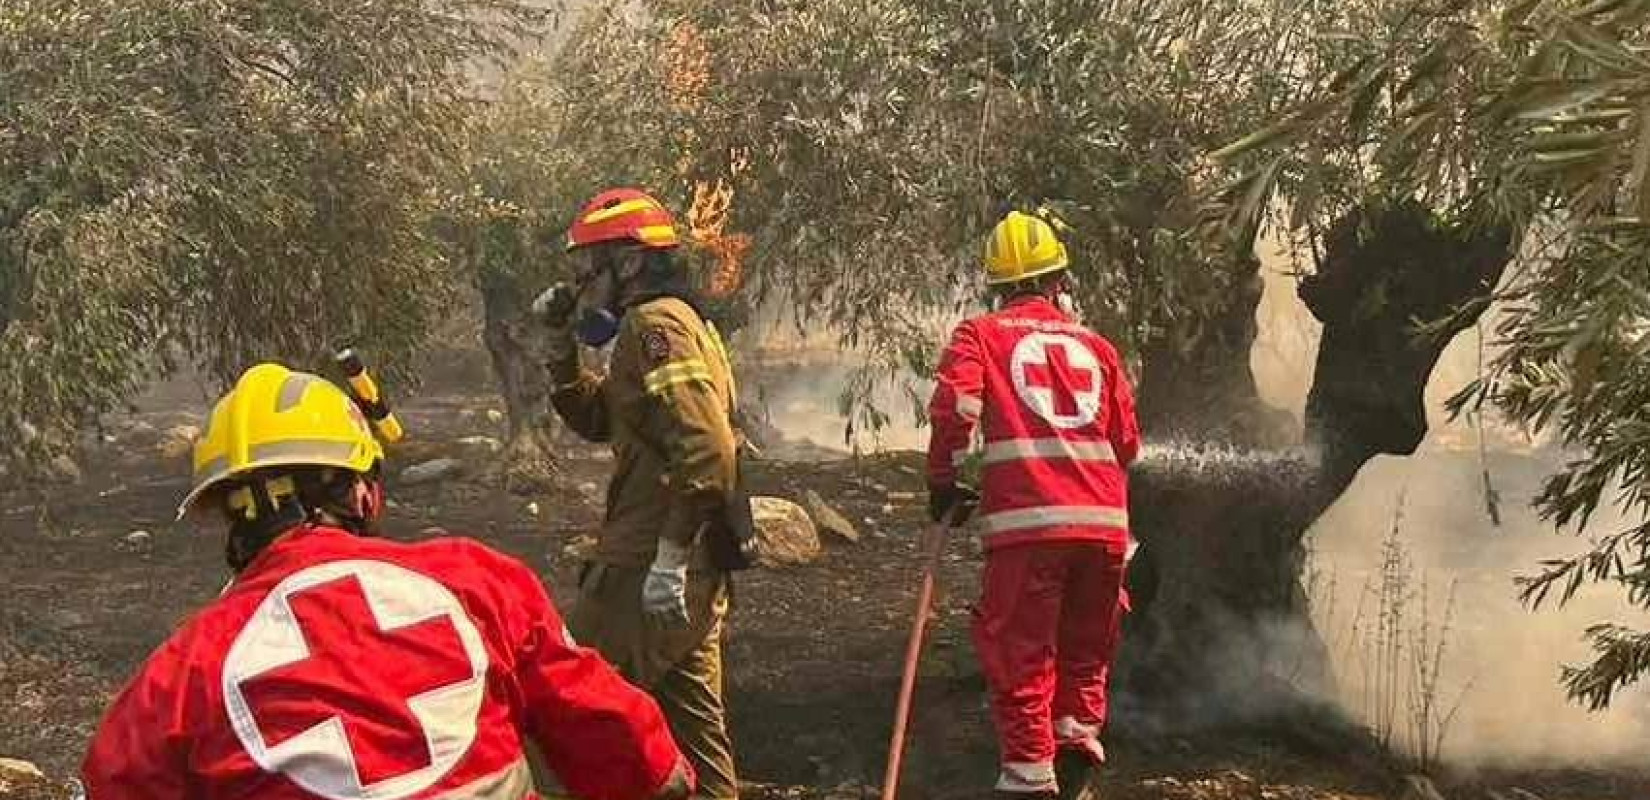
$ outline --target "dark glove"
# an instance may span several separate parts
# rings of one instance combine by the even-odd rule
[[[949,525],[959,526],[967,522],[977,508],[979,501],[979,492],[971,487],[953,483],[944,485],[929,485],[929,511],[931,520],[938,522],[950,515]]]
[[[530,313],[533,319],[545,328],[548,338],[545,349],[546,361],[554,380],[559,384],[570,383],[577,379],[580,367],[578,343],[574,333],[574,314],[577,304],[577,294],[569,284],[557,283],[539,294],[532,304]]]
[[[548,328],[571,330],[574,312],[577,305],[577,295],[573,287],[565,283],[556,283],[539,294],[532,303],[531,310],[532,316]]]

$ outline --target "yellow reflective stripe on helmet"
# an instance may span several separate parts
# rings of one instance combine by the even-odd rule
[[[638,198],[619,203],[610,207],[600,209],[589,214],[582,220],[586,224],[594,224],[631,213],[657,208],[657,204],[646,198]]]
[[[712,375],[707,364],[701,359],[693,358],[672,362],[655,369],[645,375],[643,381],[646,392],[651,395],[661,395],[671,386],[691,382],[713,383]]]
[[[677,239],[675,229],[668,225],[657,225],[653,226],[643,226],[637,229],[636,236],[645,243],[652,244],[675,243]]]

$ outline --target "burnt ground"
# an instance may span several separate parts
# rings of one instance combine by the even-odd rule
[[[103,707],[126,677],[183,617],[210,600],[226,579],[217,536],[170,520],[187,481],[183,452],[166,434],[205,405],[197,393],[179,391],[147,411],[115,421],[82,461],[86,471],[79,485],[0,493],[0,710],[0,756],[27,759],[55,777],[72,776]],[[916,537],[925,518],[915,453],[757,464],[754,481],[759,492],[794,498],[813,488],[861,528],[858,544],[826,537],[825,555],[809,567],[746,573],[739,581],[727,656],[732,723],[743,773],[754,797],[872,797],[879,782],[917,577]],[[410,404],[403,414],[416,437],[391,454],[399,468],[442,454],[463,459],[464,475],[432,484],[390,487],[395,501],[385,527],[391,536],[413,538],[447,532],[478,537],[534,566],[559,598],[573,585],[575,541],[595,530],[607,459],[599,449],[571,445],[562,452],[557,484],[531,496],[505,492],[496,476],[497,455],[467,437],[500,435],[491,396],[442,395]],[[1263,798],[1396,798],[1403,794],[1401,765],[1368,749],[1291,730],[1246,729],[1132,737],[1125,719],[1108,735],[1113,764],[1104,775],[1102,797],[1108,800]],[[972,541],[956,536],[946,556],[940,616],[924,661],[903,794],[913,798],[985,797],[994,773],[994,752],[979,674],[968,643],[967,622],[981,557]],[[1563,800],[1639,800],[1650,797],[1650,776],[1576,772],[1463,776],[1441,782],[1447,797]],[[152,532],[147,545],[126,542],[134,529]]]

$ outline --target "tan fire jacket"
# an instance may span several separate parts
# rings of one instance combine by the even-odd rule
[[[633,307],[623,316],[606,377],[584,369],[575,381],[556,387],[551,401],[567,425],[586,439],[611,443],[616,461],[606,500],[606,514],[595,557],[598,562],[619,566],[644,566],[652,562],[660,535],[685,544],[693,541],[701,523],[724,504],[736,481],[738,440],[730,419],[737,395],[728,354],[717,331],[682,300],[667,296]],[[701,567],[709,564],[701,541],[693,563]]]

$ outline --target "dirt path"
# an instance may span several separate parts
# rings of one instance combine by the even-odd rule
[[[81,486],[48,494],[16,492],[0,495],[0,709],[0,755],[33,760],[51,775],[71,776],[108,697],[179,619],[210,600],[225,579],[217,536],[170,520],[186,482],[182,460],[160,457],[168,426],[191,421],[185,413],[152,410],[111,427],[114,440],[93,452]],[[863,797],[879,780],[915,577],[915,535],[923,520],[917,458],[908,454],[820,463],[763,462],[754,479],[760,492],[795,498],[811,487],[839,508],[864,534],[858,545],[827,539],[825,556],[814,566],[742,575],[728,646],[730,702],[737,748],[755,797]],[[483,398],[449,396],[421,401],[404,412],[419,439],[396,453],[400,466],[441,454],[464,459],[467,475],[432,485],[396,487],[387,529],[400,539],[434,535],[436,529],[479,537],[527,561],[564,597],[576,565],[568,545],[594,529],[607,456],[578,446],[565,453],[559,489],[528,498],[494,489],[486,446],[464,437],[498,435]],[[1383,760],[1268,731],[1226,731],[1142,740],[1121,726],[1111,735],[1114,766],[1105,777],[1105,799],[1396,798],[1400,779]],[[979,568],[978,546],[958,536],[947,553],[941,615],[924,664],[904,795],[914,799],[984,797],[994,772],[994,753],[979,675],[967,639],[967,620]],[[1650,796],[1650,776],[1511,775],[1463,782],[1456,797],[1487,798],[1482,786],[1524,786],[1545,800],[1640,800]],[[146,546],[126,543],[134,529],[151,533]]]

